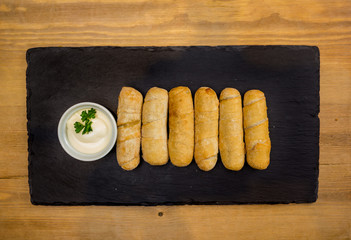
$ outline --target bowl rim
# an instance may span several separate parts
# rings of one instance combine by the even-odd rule
[[[115,118],[109,110],[103,106],[97,103],[91,102],[82,102],[75,104],[66,110],[61,117],[58,125],[57,132],[59,141],[62,147],[65,151],[69,155],[74,158],[81,161],[95,161],[100,159],[107,155],[112,149],[115,146],[117,138],[117,126]],[[90,108],[92,107],[105,113],[108,118],[111,122],[112,128],[112,136],[110,141],[104,149],[96,153],[90,154],[81,153],[71,146],[68,140],[66,130],[66,124],[69,118],[76,112],[83,109]]]

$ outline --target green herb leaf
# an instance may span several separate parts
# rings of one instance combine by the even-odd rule
[[[75,132],[78,133],[84,128],[84,125],[83,124],[79,122],[75,122],[74,124]]]
[[[85,111],[82,111],[81,115],[79,116],[81,116],[81,120],[84,122],[88,122],[91,119],[95,118],[96,110],[94,108],[90,108],[92,109],[88,110],[88,113],[85,109]]]
[[[81,115],[79,116],[81,116],[81,120],[84,122],[88,120],[87,112],[86,111],[82,111]]]
[[[86,134],[94,130],[92,128],[92,123],[91,119],[93,119],[95,118],[96,110],[93,108],[92,108],[87,112],[86,110],[81,112],[81,121],[86,124],[84,124],[77,122],[74,123],[75,131],[77,133],[78,133],[82,130],[83,130],[82,135]]]
[[[90,108],[92,109],[88,110],[88,116],[90,119],[94,119],[95,118],[96,110],[94,108]]]
[[[91,126],[92,122],[93,121],[88,121],[90,122],[86,122],[85,126],[82,133],[83,135],[92,131],[93,131]]]

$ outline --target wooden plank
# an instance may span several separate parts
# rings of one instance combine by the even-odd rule
[[[181,206],[133,207],[101,207],[97,206],[75,207],[58,207],[36,206],[30,205],[28,192],[27,179],[0,179],[0,205],[1,209],[0,218],[0,231],[13,237],[18,238],[32,231],[30,240],[53,234],[59,237],[67,237],[67,231],[79,233],[81,226],[86,226],[79,238],[86,235],[92,239],[101,235],[109,239],[110,235],[125,238],[138,239],[141,235],[145,238],[153,238],[161,234],[176,239],[186,239],[190,237],[199,238],[205,237],[214,238],[219,235],[224,239],[232,239],[231,234],[242,234],[249,239],[253,228],[260,232],[260,238],[265,239],[279,238],[286,239],[311,236],[307,232],[318,238],[341,237],[346,240],[350,233],[349,217],[351,213],[351,205],[346,203],[351,199],[351,165],[337,165],[335,166],[321,166],[320,172],[325,180],[321,180],[320,200],[313,204],[261,205],[213,206]],[[132,224],[139,232],[126,231]],[[14,231],[17,224],[23,225],[22,231]],[[178,235],[172,237],[168,233],[178,231]],[[100,233],[101,228],[106,230]],[[163,216],[158,216],[161,211]],[[335,186],[343,186],[336,189]],[[286,233],[292,233],[288,237]]]

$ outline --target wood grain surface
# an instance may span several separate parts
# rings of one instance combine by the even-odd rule
[[[60,1],[32,0],[0,0],[0,191],[0,239],[7,239],[351,239],[351,0],[303,0],[293,1],[205,0],[155,1],[133,0],[127,1],[99,0],[64,0]],[[43,46],[82,46],[103,45],[126,46],[209,45],[237,45],[241,44],[292,44],[317,45],[320,49],[321,60],[320,165],[320,177],[319,200],[312,204],[266,205],[122,207],[83,206],[79,207],[52,207],[31,205],[29,198],[27,160],[26,99],[25,76],[26,70],[25,53],[28,48]]]

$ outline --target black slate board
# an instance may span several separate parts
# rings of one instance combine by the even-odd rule
[[[299,46],[221,46],[215,47],[111,47],[65,48],[36,48],[27,50],[27,96],[29,181],[32,204],[59,205],[80,205],[89,204],[112,205],[205,204],[217,204],[313,202],[317,200],[319,160],[319,52],[318,47]],[[259,89],[266,93],[272,145],[271,163],[267,170],[261,171],[252,169],[246,164],[240,172],[233,172],[225,169],[219,159],[215,168],[209,172],[203,172],[198,169],[194,161],[187,168],[177,168],[170,163],[160,167],[151,166],[143,161],[135,171],[126,172],[118,166],[114,149],[103,159],[93,162],[83,162],[75,160],[65,153],[59,143],[56,131],[60,117],[68,107],[79,102],[90,101],[102,104],[114,113],[117,107],[117,97],[122,86],[130,86],[139,90],[144,96],[149,88],[156,86],[169,90],[180,85],[189,86],[193,93],[201,86],[209,86],[218,93],[226,87],[235,87],[243,94],[250,89]]]

